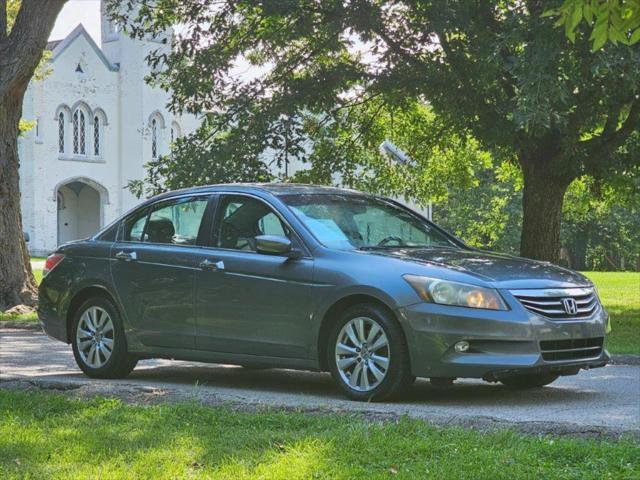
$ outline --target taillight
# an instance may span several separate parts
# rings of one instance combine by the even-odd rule
[[[63,260],[65,256],[61,254],[56,253],[49,256],[46,260],[45,265],[43,271],[43,277],[49,273]]]

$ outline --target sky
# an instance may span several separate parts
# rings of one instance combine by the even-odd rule
[[[57,19],[54,27],[50,36],[50,40],[59,40],[65,38],[80,22],[99,46],[101,44],[100,35],[100,0],[69,0],[63,8]]]

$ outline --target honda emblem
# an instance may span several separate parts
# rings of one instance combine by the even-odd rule
[[[578,311],[578,307],[576,302],[574,298],[563,298],[562,301],[563,306],[566,313],[570,315],[575,315]]]

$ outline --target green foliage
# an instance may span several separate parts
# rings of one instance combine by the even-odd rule
[[[19,125],[19,135],[21,136],[25,133],[34,128],[36,123],[35,121],[29,121],[21,119],[20,118]]]
[[[562,195],[574,179],[587,175],[600,180],[622,174],[639,163],[640,143],[632,138],[640,124],[640,49],[615,42],[592,53],[588,36],[577,29],[572,47],[543,10],[562,8],[562,1],[542,2],[525,1],[479,2],[473,0],[446,2],[417,0],[383,1],[305,0],[221,1],[212,6],[197,0],[140,0],[138,9],[131,10],[132,0],[112,0],[111,13],[134,38],[159,33],[172,24],[183,25],[170,54],[152,51],[147,60],[156,68],[149,81],[173,91],[170,107],[173,111],[207,115],[207,121],[197,136],[201,153],[210,148],[217,163],[232,162],[231,177],[246,158],[252,162],[248,177],[252,177],[265,151],[277,165],[290,161],[307,161],[310,168],[295,177],[300,180],[328,183],[339,182],[370,190],[420,199],[443,199],[445,190],[470,181],[469,168],[478,151],[491,152],[493,167],[515,160],[522,168],[523,182],[545,192],[535,198],[553,198],[555,203],[544,207],[561,210]],[[535,216],[541,206],[531,202],[522,216],[524,254],[556,261],[559,242],[554,233],[540,238],[539,232],[560,232],[558,215]],[[393,166],[376,151],[384,133],[414,157],[415,165]],[[159,176],[168,183],[171,177],[192,178],[176,161]],[[494,218],[511,203],[508,198],[492,206]],[[425,124],[438,126],[435,131],[424,131],[426,113],[436,116]],[[216,168],[212,178],[226,180],[225,170]]]
[[[136,16],[128,17],[128,0],[114,1],[112,12],[135,37],[162,30],[173,23],[187,27],[174,42],[172,54],[152,53],[148,61],[164,66],[153,73],[151,80],[173,91],[172,110],[208,114],[208,129],[214,132],[240,132],[227,138],[238,147],[257,155],[267,147],[292,158],[307,159],[306,137],[300,134],[303,115],[333,118],[370,101],[395,106],[427,99],[447,127],[472,134],[486,149],[550,163],[554,175],[604,174],[621,166],[609,158],[637,126],[640,108],[635,100],[640,91],[637,80],[640,50],[610,46],[593,56],[584,40],[569,49],[551,19],[542,17],[536,2],[453,2],[444,10],[439,2],[412,1],[392,2],[311,2],[307,0],[249,2],[223,1],[210,8],[198,0],[143,0]],[[258,73],[251,77],[241,74],[250,68]],[[624,162],[633,162],[626,154]]]
[[[592,30],[589,38],[592,43],[592,51],[600,50],[608,40],[615,45],[619,42],[625,45],[632,45],[640,41],[640,0],[565,0],[560,7],[545,12],[545,16],[553,16],[557,17],[555,25],[559,27],[563,25],[566,35],[571,42],[575,42],[577,29],[584,22]]]
[[[367,421],[354,414],[318,415],[268,410],[248,413],[229,408],[212,408],[194,404],[129,405],[117,399],[95,398],[69,399],[59,394],[0,390],[0,475],[4,478],[137,478],[172,479],[181,478],[264,479],[442,478],[528,479],[532,478],[589,479],[637,479],[640,451],[633,440],[605,441],[520,435],[511,431],[482,432],[460,428],[436,428],[421,420],[402,418],[396,421]]]
[[[637,234],[640,229],[640,205],[637,193],[640,188],[640,169],[635,169],[622,176],[614,178],[615,182],[604,183],[589,177],[580,178],[573,182],[568,191],[564,211],[564,219],[562,235],[562,244],[566,245],[571,267],[578,269],[603,270],[614,270],[627,269],[636,270],[640,268],[640,238]]]
[[[394,106],[376,98],[368,102],[335,112],[332,116],[303,115],[301,122],[301,134],[314,147],[307,157],[308,169],[298,172],[292,177],[291,181],[311,181],[317,183],[337,183],[362,190],[411,200],[423,205],[429,202],[439,202],[447,198],[449,188],[455,186],[462,189],[470,188],[478,184],[473,172],[491,165],[491,155],[481,149],[477,141],[468,135],[461,134],[448,130],[428,106],[419,101],[406,101]],[[383,141],[390,141],[410,157],[409,163],[401,163],[381,154],[379,148]]]
[[[522,215],[521,199],[522,193],[522,177],[518,168],[511,163],[506,162],[496,165],[492,162],[474,173],[476,184],[470,188],[455,186],[449,190],[447,199],[435,204],[433,210],[434,221],[475,247],[514,254],[518,253]]]
[[[20,8],[21,0],[7,0],[6,5],[7,31],[10,32],[14,24]]]

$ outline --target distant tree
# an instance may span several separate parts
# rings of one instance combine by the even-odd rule
[[[129,9],[132,0],[118,0],[111,11],[135,37],[162,30],[175,22],[184,26],[170,54],[150,54],[151,65],[163,64],[152,75],[152,80],[173,91],[172,108],[177,111],[208,112],[207,132],[226,132],[232,155],[247,156],[269,148],[281,153],[279,158],[308,158],[307,138],[299,133],[306,114],[329,119],[373,100],[394,106],[409,100],[428,101],[444,124],[474,138],[498,160],[514,159],[521,168],[523,177],[523,217],[520,251],[524,256],[558,262],[563,199],[570,182],[585,174],[604,179],[638,164],[638,145],[626,143],[640,123],[640,48],[608,44],[593,55],[586,35],[578,30],[573,46],[544,11],[562,6],[560,1],[518,0],[499,2],[484,1],[368,0],[303,0],[221,1],[211,4],[197,0],[141,0],[133,15]],[[239,73],[252,65],[259,73],[249,79]]]
[[[621,43],[625,45],[633,45],[640,41],[640,0],[566,0],[557,8],[546,11],[544,15],[557,17],[556,26],[564,26],[566,35],[571,41],[575,42],[577,30],[582,23],[586,23],[591,30],[592,51],[600,50],[608,40],[614,44]]]
[[[568,259],[572,267],[583,270],[589,269],[598,270],[640,269],[640,238],[637,233],[640,229],[640,199],[638,195],[640,188],[640,167],[608,182],[598,181],[588,177],[577,179],[569,188],[565,205],[562,243],[567,249]]]
[[[58,14],[66,0],[22,0],[19,6],[14,1],[0,0],[0,311],[21,304],[34,305],[36,300],[36,284],[30,268],[29,255],[24,241],[20,208],[19,169],[19,160],[17,150],[17,140],[19,133],[23,98],[27,87],[42,57],[48,38]]]

